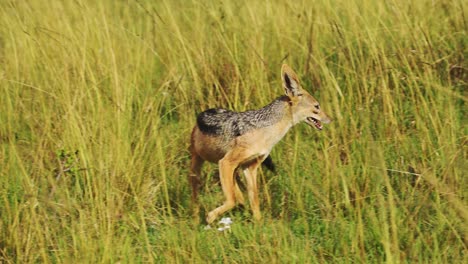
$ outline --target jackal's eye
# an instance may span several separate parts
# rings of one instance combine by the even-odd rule
[[[313,106],[318,110],[320,109],[320,107],[317,103],[316,105]]]

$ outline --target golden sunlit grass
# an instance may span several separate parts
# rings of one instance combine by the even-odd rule
[[[466,11],[462,1],[241,1],[132,1],[2,1],[0,7],[0,263],[52,262],[56,263],[213,262],[257,263],[280,262],[389,262],[463,263],[467,257],[467,117]],[[318,98],[323,108],[334,120],[321,133],[299,124],[271,152],[279,173],[261,172],[261,201],[264,220],[258,224],[252,223],[248,208],[234,210],[227,214],[235,221],[229,233],[203,229],[204,223],[191,219],[188,179],[189,137],[197,113],[209,107],[224,107],[240,111],[261,107],[282,94],[279,71],[285,61],[299,74],[305,88]],[[201,200],[204,213],[222,203],[222,194],[216,178],[216,165],[205,167],[205,179]]]

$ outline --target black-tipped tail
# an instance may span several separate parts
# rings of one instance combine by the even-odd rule
[[[274,173],[276,173],[276,169],[275,165],[272,160],[271,156],[268,156],[262,163],[263,166],[266,167],[266,168]]]

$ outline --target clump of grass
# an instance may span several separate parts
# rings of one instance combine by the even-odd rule
[[[465,202],[468,190],[464,173],[467,169],[466,87],[467,83],[466,46],[466,12],[462,1],[443,2],[318,1],[314,3],[283,1],[264,2],[260,1],[36,1],[0,3],[0,182],[0,260],[6,263],[55,262],[271,262],[413,262],[466,263],[468,214]],[[203,230],[203,222],[194,222],[191,217],[187,176],[189,159],[188,138],[197,113],[208,107],[221,106],[241,111],[263,106],[282,93],[278,69],[286,61],[300,74],[305,88],[314,93],[334,121],[319,133],[300,125],[294,128],[272,152],[279,173],[261,173],[263,223],[253,224],[247,209],[230,212],[235,222],[230,232],[220,233]],[[208,210],[218,205],[222,198],[221,190],[216,183],[216,166],[206,166],[202,206]]]

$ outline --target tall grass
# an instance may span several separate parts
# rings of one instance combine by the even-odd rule
[[[467,110],[467,18],[465,1],[325,1],[192,1],[172,0],[86,1],[1,1],[0,11],[0,263],[54,262],[59,263],[208,262],[375,262],[467,263]],[[277,174],[261,172],[261,202],[264,221],[253,224],[248,210],[239,209],[228,213],[235,221],[231,231],[222,233],[203,229],[204,222],[191,218],[188,181],[189,137],[197,113],[209,107],[222,106],[240,111],[261,107],[282,94],[279,71],[285,61],[300,75],[304,87],[316,96],[334,121],[320,133],[303,124],[295,127],[273,151],[272,156],[279,170]],[[223,201],[214,165],[207,165],[201,200],[203,213],[219,205]]]

